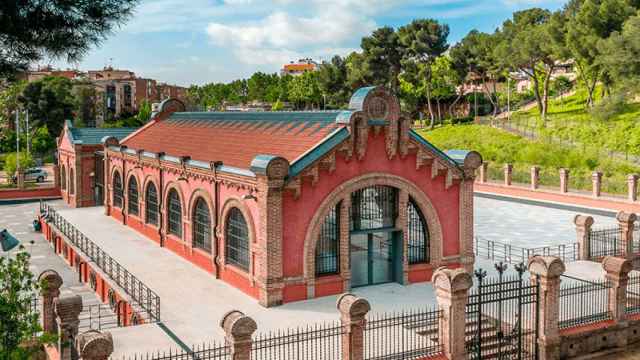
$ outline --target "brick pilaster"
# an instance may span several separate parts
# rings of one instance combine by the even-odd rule
[[[513,165],[511,164],[505,164],[503,169],[504,171],[504,185],[507,186],[511,186],[512,184]]]
[[[473,271],[473,267],[475,262],[474,243],[474,228],[473,224],[474,214],[474,210],[473,179],[464,179],[460,184],[460,200],[459,223],[460,237],[459,241],[460,245],[461,264],[464,269],[469,272]]]
[[[72,356],[72,351],[75,351],[75,345],[72,341],[78,333],[79,322],[79,315],[83,307],[81,295],[73,295],[71,296],[60,297],[54,300],[54,308],[58,325],[58,351],[60,356],[60,360],[71,360],[75,357]]]
[[[340,233],[339,238],[339,248],[340,274],[344,282],[343,287],[345,292],[351,288],[351,280],[350,257],[349,259],[350,251],[350,221],[349,216],[351,205],[351,197],[348,193],[341,201],[341,206],[339,210],[339,229]]]
[[[625,259],[611,256],[608,256],[603,259],[602,266],[606,273],[606,279],[609,280],[611,286],[608,290],[609,311],[610,311],[614,320],[619,323],[626,322],[626,291],[629,278],[628,274],[632,269],[632,265],[630,261]]]
[[[77,336],[75,344],[80,360],[108,360],[114,349],[113,339],[110,332],[101,332],[93,330],[84,333]]]
[[[595,197],[600,197],[601,195],[602,179],[603,173],[598,171],[592,173],[592,195]]]
[[[559,316],[559,306],[560,276],[565,272],[565,264],[557,257],[536,255],[529,260],[528,267],[532,283],[537,284],[539,293],[538,300],[539,315],[537,324],[539,337],[538,342],[540,355],[540,359],[554,360],[559,358],[560,353],[559,348],[560,344],[560,340],[558,324]]]
[[[560,192],[563,193],[568,193],[569,189],[569,170],[564,168],[559,169],[560,183]]]
[[[532,166],[531,168],[531,172],[530,176],[531,178],[530,182],[530,186],[532,190],[535,190],[539,188],[539,181],[540,167],[538,166]]]
[[[482,183],[486,183],[487,181],[488,168],[489,164],[488,162],[483,162],[479,168],[479,182]]]
[[[60,186],[60,170],[59,165],[55,164],[54,163],[53,167],[54,187],[59,188]]]
[[[400,189],[398,196],[398,215],[396,221],[396,228],[404,230],[402,231],[403,237],[403,246],[402,244],[403,252],[402,256],[403,262],[402,267],[403,271],[403,275],[401,280],[403,284],[408,284],[409,263],[408,260],[408,251],[409,235],[407,231],[407,207],[409,200],[409,192],[405,189]]]
[[[574,216],[574,223],[576,227],[576,231],[577,241],[579,247],[579,251],[578,260],[590,260],[590,236],[591,228],[594,223],[593,217],[589,216],[579,215]]]
[[[619,249],[618,254],[622,254],[627,260],[632,260],[634,255],[633,252],[633,234],[635,221],[637,220],[637,216],[633,213],[627,213],[623,211],[619,211],[616,216],[620,230],[620,240],[618,243]]]
[[[637,201],[638,195],[637,197],[638,187],[638,180],[639,176],[636,174],[631,174],[627,176],[628,192],[628,201],[633,202]]]
[[[221,320],[220,325],[225,332],[225,341],[230,349],[230,360],[251,360],[252,336],[258,327],[254,320],[238,310],[232,310],[225,314]]]
[[[55,271],[50,269],[44,271],[39,275],[38,280],[41,286],[40,292],[41,322],[43,331],[47,333],[57,333],[57,327],[53,303],[53,300],[59,296],[61,287],[63,283],[62,277]]]
[[[370,310],[370,304],[366,299],[360,298],[352,294],[347,293],[340,296],[337,301],[337,307],[340,313],[340,320],[343,327],[342,342],[342,360],[364,360],[364,331],[366,323],[366,315]]]
[[[436,297],[439,309],[443,311],[439,326],[441,337],[439,341],[441,345],[445,356],[450,360],[461,360],[466,359],[465,334],[466,323],[465,314],[466,305],[468,300],[468,293],[473,283],[470,274],[462,269],[457,269],[453,270],[442,267],[435,272],[432,280],[434,284],[436,293]]]

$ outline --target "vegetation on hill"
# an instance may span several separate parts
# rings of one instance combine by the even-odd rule
[[[624,161],[604,158],[590,148],[585,151],[570,146],[538,140],[529,140],[502,130],[486,126],[469,124],[470,125],[449,125],[429,131],[423,130],[419,133],[441,149],[472,149],[481,153],[485,161],[489,162],[489,175],[491,179],[498,180],[503,179],[503,165],[507,163],[514,164],[513,181],[520,183],[530,183],[530,168],[535,165],[540,166],[541,180],[541,185],[558,187],[559,183],[559,168],[565,168],[570,169],[570,188],[591,191],[591,176],[594,171],[603,171],[603,192],[622,194],[626,193],[626,180],[628,173],[640,173],[640,166],[633,166]]]

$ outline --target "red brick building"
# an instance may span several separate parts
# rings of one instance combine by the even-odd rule
[[[113,137],[120,139],[133,132],[136,128],[75,128],[70,121],[66,121],[61,136],[57,139],[58,157],[58,166],[61,194],[64,200],[73,207],[80,207],[102,205],[104,196],[104,184],[102,153],[103,148],[102,139],[106,137]]]
[[[400,113],[398,100],[383,89],[370,87],[358,90],[353,96],[347,111],[323,112],[196,113],[184,112],[184,105],[176,100],[165,100],[148,124],[121,140],[110,138],[105,140],[106,213],[253,297],[266,306],[344,292],[353,287],[389,282],[405,284],[430,280],[432,272],[439,266],[470,267],[473,263],[473,176],[482,159],[477,152],[458,151],[448,156],[410,129],[411,119]]]

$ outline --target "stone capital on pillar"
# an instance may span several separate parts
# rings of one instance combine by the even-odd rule
[[[509,186],[511,186],[512,182],[513,165],[511,164],[505,164],[503,169],[504,171],[504,185]]]
[[[340,313],[340,320],[344,330],[342,337],[342,359],[349,360],[364,360],[364,332],[366,321],[366,316],[371,308],[369,302],[365,299],[349,293],[344,293],[338,299],[336,305]]]
[[[602,181],[603,172],[596,171],[592,173],[592,195],[595,197],[600,197],[601,193]]]
[[[78,332],[79,322],[79,315],[83,307],[82,299],[80,295],[72,295],[56,298],[54,301],[54,309],[56,316],[56,320],[58,324],[58,351],[60,356],[60,360],[72,360],[72,348],[76,344],[71,344],[71,340],[75,338]]]
[[[539,179],[540,167],[538,166],[532,166],[531,169],[531,175],[530,186],[532,190],[534,190],[538,189],[539,185]]]
[[[577,240],[579,248],[579,260],[590,260],[590,236],[591,228],[594,223],[593,217],[578,214],[574,218],[574,223],[576,227],[576,232]]]
[[[638,195],[637,197],[638,187],[638,180],[639,176],[636,174],[631,174],[627,176],[628,192],[628,201],[633,202],[637,201]]]
[[[611,286],[608,290],[609,309],[615,321],[621,323],[626,321],[626,290],[629,278],[629,273],[633,268],[633,267],[630,261],[625,259],[611,256],[608,256],[603,259],[602,266],[606,273],[606,279],[610,281]]]
[[[440,331],[442,335],[440,342],[446,357],[451,360],[466,359],[465,334],[466,323],[465,314],[465,310],[468,299],[469,288],[474,284],[470,274],[462,269],[457,269],[453,270],[442,267],[436,270],[433,276],[432,281],[436,290],[436,296],[439,309],[442,310],[442,316],[440,324]]]
[[[90,330],[77,336],[76,341],[76,348],[81,360],[108,360],[114,349],[113,339],[111,333],[107,332],[102,332],[95,330]]]
[[[569,175],[570,171],[569,170],[565,168],[561,168],[559,171],[560,177],[560,192],[563,193],[568,193],[569,189]]]
[[[40,287],[41,324],[44,332],[53,334],[57,333],[57,326],[55,317],[56,317],[54,309],[53,300],[60,295],[60,288],[63,284],[63,280],[55,270],[49,269],[44,271],[38,276],[38,280]]]
[[[233,310],[226,313],[221,320],[220,325],[225,332],[225,336],[226,342],[230,348],[230,360],[250,360],[251,356],[252,340],[252,335],[257,329],[257,325],[254,320],[238,310]]]
[[[623,211],[619,211],[616,216],[620,230],[621,234],[621,238],[619,244],[619,253],[628,260],[632,260],[634,255],[633,252],[633,236],[634,228],[637,217],[635,213],[627,213]]]
[[[483,162],[479,168],[479,178],[478,178],[480,183],[486,183],[487,181],[488,168],[489,164],[488,162]]]
[[[528,265],[528,269],[531,275],[532,283],[537,284],[539,293],[538,297],[539,317],[538,324],[540,359],[559,359],[559,350],[560,338],[558,329],[559,311],[560,276],[565,272],[565,265],[558,257],[552,256],[543,256],[537,255],[529,259]]]

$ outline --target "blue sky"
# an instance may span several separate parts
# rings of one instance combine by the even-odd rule
[[[345,55],[359,47],[360,39],[378,27],[386,25],[397,27],[405,24],[416,18],[435,18],[451,27],[450,43],[455,43],[472,29],[491,32],[516,10],[536,6],[555,10],[562,6],[565,0],[142,0],[133,18],[111,35],[101,46],[91,50],[79,64],[53,63],[61,67],[77,67],[83,70],[101,68],[107,64],[134,71],[137,75],[186,86],[192,84],[226,81],[249,76],[255,71],[276,72],[284,63],[303,57],[311,57],[319,61],[330,59],[333,54]]]

